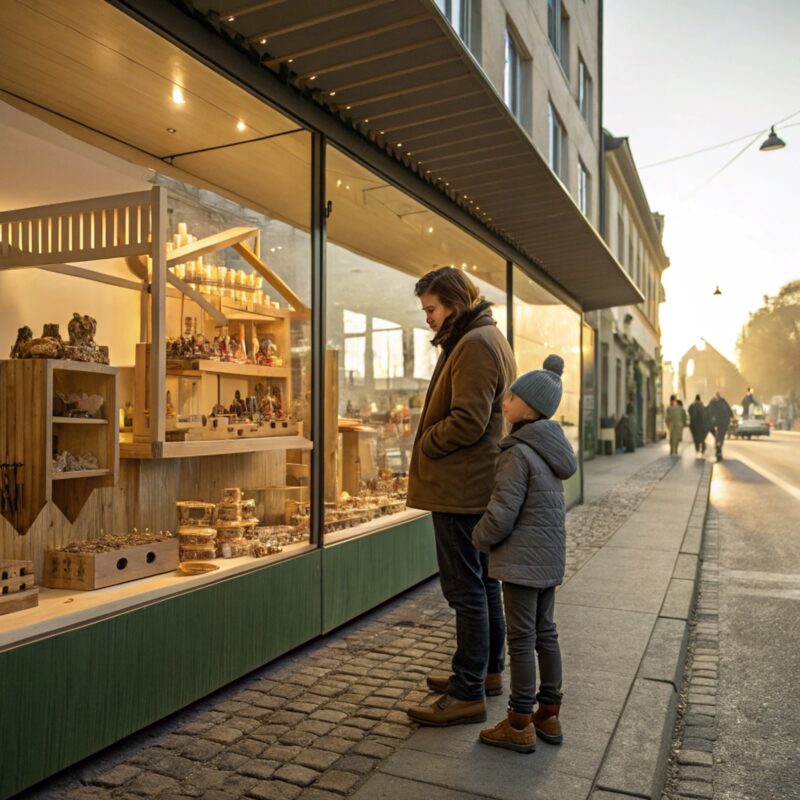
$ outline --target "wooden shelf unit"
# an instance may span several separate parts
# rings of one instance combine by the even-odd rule
[[[70,521],[74,522],[91,493],[97,488],[116,485],[119,461],[117,400],[118,392],[118,369],[104,365],[64,360],[42,359],[0,360],[0,397],[4,398],[0,417],[0,457],[7,463],[17,462],[23,465],[18,470],[18,481],[23,488],[21,501],[17,509],[7,509],[3,514],[19,533],[25,533],[47,502],[54,502]],[[54,399],[57,392],[99,394],[105,399],[98,419],[66,418],[52,415]],[[91,453],[98,458],[99,469],[58,473],[52,471],[52,458],[55,450],[66,450],[76,456]]]

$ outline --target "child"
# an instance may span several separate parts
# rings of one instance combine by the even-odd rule
[[[548,744],[562,743],[560,719],[562,668],[554,615],[555,587],[562,582],[565,569],[565,503],[562,481],[575,473],[577,467],[574,453],[560,426],[549,418],[555,413],[562,396],[563,359],[552,354],[544,361],[544,369],[528,372],[515,380],[503,405],[504,418],[512,425],[512,433],[501,441],[491,501],[473,532],[473,545],[489,555],[489,576],[502,581],[511,675],[511,688],[507,718],[480,733],[481,742],[525,753],[534,752],[537,732]],[[541,684],[536,695],[536,654],[538,658]],[[532,712],[536,700],[539,708]]]

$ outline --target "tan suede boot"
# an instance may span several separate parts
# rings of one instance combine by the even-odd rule
[[[562,730],[559,719],[560,704],[540,704],[533,715],[533,722],[536,732],[542,740],[550,744],[561,744],[563,740]]]
[[[427,705],[412,706],[407,709],[407,715],[415,721],[427,726],[441,727],[482,722],[486,721],[486,705],[484,700],[466,701],[444,694],[431,704]]]
[[[501,747],[523,753],[530,753],[535,751],[536,745],[536,735],[531,714],[523,714],[509,710],[506,719],[502,720],[493,727],[482,730],[480,734],[480,741],[490,745]]]
[[[441,693],[447,693],[449,686],[449,681],[453,674],[438,672],[436,673],[430,673],[427,677],[427,685],[430,690]],[[488,673],[484,684],[486,696],[499,696],[503,693],[502,673]]]

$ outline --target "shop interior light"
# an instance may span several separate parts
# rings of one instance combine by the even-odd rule
[[[342,184],[342,180],[340,179],[338,179],[336,183],[337,188],[340,188]]]
[[[172,127],[165,128],[168,133],[172,134],[176,133],[176,129]]]
[[[334,90],[335,91],[331,91],[328,93],[330,97],[332,97],[336,95],[336,91]]]
[[[431,234],[435,231],[434,230],[433,226],[429,226],[426,231],[430,234]]]
[[[245,131],[246,129],[246,125],[243,121],[239,120],[236,125],[237,130],[241,131]]]
[[[396,146],[396,147],[401,148],[403,146],[402,143],[398,142]]]
[[[368,123],[369,121],[368,117],[367,119],[366,117],[364,120],[364,123]]]
[[[316,75],[314,75],[310,77],[309,80],[312,81],[316,80],[318,76]],[[292,61],[291,59],[290,61]]]
[[[172,90],[171,98],[174,103],[178,105],[182,105],[186,103],[182,90],[182,88],[178,86],[174,86]]]
[[[227,18],[227,22],[234,22],[235,20],[235,16],[228,16]]]
[[[346,107],[345,105],[346,110],[350,110],[352,106],[348,105]]]
[[[267,43],[267,39],[266,38],[262,38],[259,43],[263,45]]]
[[[287,63],[293,63],[294,59],[293,58],[289,58],[291,59],[288,59]]]

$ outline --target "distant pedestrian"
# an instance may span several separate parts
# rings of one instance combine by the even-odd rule
[[[750,418],[750,411],[753,406],[758,405],[758,402],[754,396],[754,391],[752,387],[748,387],[746,394],[743,398],[741,404],[743,408],[743,419],[746,420]]]
[[[670,400],[670,404],[667,408],[666,413],[666,423],[669,430],[670,454],[677,455],[682,437],[683,429],[687,422],[687,417],[686,412],[682,405],[678,402],[676,395],[671,395]]]
[[[489,576],[502,581],[511,675],[510,699],[506,718],[480,733],[481,742],[525,753],[535,751],[536,735],[550,744],[561,744],[562,732],[559,718],[562,696],[562,663],[554,615],[555,587],[563,581],[566,549],[564,481],[578,469],[573,449],[559,425],[550,419],[555,413],[562,397],[563,358],[549,354],[542,369],[524,374],[513,383],[503,406],[504,418],[513,425],[511,434],[501,441],[492,494],[486,511],[472,533],[473,545],[489,556]],[[537,694],[537,656],[539,671],[539,689]]]
[[[708,419],[711,431],[715,437],[716,455],[717,462],[722,460],[722,450],[726,434],[733,416],[733,412],[729,404],[721,395],[718,390],[710,402],[707,409]]]
[[[689,425],[695,447],[697,453],[705,453],[706,449],[706,440],[709,429],[708,421],[705,407],[701,400],[700,394],[696,394],[695,400],[689,407]]]

